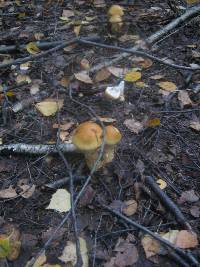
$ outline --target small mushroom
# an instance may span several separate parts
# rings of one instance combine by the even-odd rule
[[[108,16],[111,16],[109,17],[117,15],[118,16],[122,17],[124,15],[123,8],[119,5],[113,5],[109,8],[108,12]]]
[[[109,20],[111,27],[111,31],[114,33],[120,32],[121,29],[123,25],[122,16],[124,15],[123,8],[121,6],[117,5],[113,5],[109,8],[108,13]]]

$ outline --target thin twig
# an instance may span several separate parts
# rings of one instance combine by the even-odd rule
[[[149,58],[160,63],[173,68],[178,69],[193,71],[200,70],[200,67],[191,67],[180,65],[174,64],[159,58],[155,56],[151,55],[146,52],[142,51],[137,50],[139,49],[133,48],[129,49],[116,46],[110,45],[108,45],[91,41],[88,41],[83,39],[79,39],[78,42],[84,44],[90,45],[92,46],[96,46],[104,48],[111,49],[119,51],[137,55]]]
[[[119,212],[115,210],[114,210],[108,206],[99,202],[98,202],[103,208],[109,211],[114,214],[118,217],[122,219],[127,223],[131,224],[132,225],[143,232],[150,235],[151,236],[162,244],[169,248],[170,249],[174,250],[174,251],[187,260],[191,262],[192,262],[193,266],[195,266],[199,267],[199,262],[192,256],[186,252],[179,248],[174,246],[173,244],[168,241],[157,234],[154,233],[145,227],[134,221],[125,216]]]

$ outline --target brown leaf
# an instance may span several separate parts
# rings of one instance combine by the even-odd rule
[[[134,244],[128,243],[129,244],[128,248],[126,245],[126,249],[122,252],[124,253],[118,252],[115,259],[115,265],[118,267],[122,267],[131,266],[137,262],[138,260],[138,252],[136,246]]]
[[[164,81],[166,82],[162,82],[158,83],[159,87],[164,90],[171,92],[175,91],[177,88],[177,86],[172,82]]]
[[[193,105],[192,104],[192,102],[187,91],[181,90],[180,92],[179,90],[178,97],[178,98],[180,102],[182,108],[189,106]]]
[[[21,185],[20,187],[22,190],[23,191],[19,194],[24,198],[29,198],[34,194],[36,186],[34,184],[32,185],[23,184],[25,185]]]
[[[79,203],[81,207],[84,207],[90,204],[92,201],[96,193],[96,192],[90,185],[88,186],[87,187],[84,193],[81,198]]]
[[[11,185],[9,188],[0,190],[0,198],[12,198],[17,196],[17,194],[15,190]]]
[[[124,76],[129,70],[130,69],[117,67],[111,66],[107,68],[110,73],[119,78],[125,77]]]
[[[63,10],[62,17],[69,18],[69,17],[73,17],[74,15],[74,11],[70,10]]]
[[[84,70],[88,70],[90,68],[90,64],[88,60],[85,58],[83,58],[80,62],[81,68]]]
[[[142,123],[138,121],[137,121],[134,119],[126,119],[124,122],[124,124],[130,131],[135,133],[138,134],[143,128],[144,127]]]
[[[132,200],[125,201],[124,204],[123,210],[122,210],[125,215],[130,216],[131,216],[136,213],[137,209],[137,205],[138,206],[136,201],[132,199]]]
[[[190,124],[190,128],[191,128],[199,132],[200,130],[200,122],[196,121],[191,121]]]
[[[160,248],[160,243],[156,240],[151,237],[152,236],[146,235],[142,238],[141,242],[145,252],[146,256],[147,259],[155,255],[159,252]]]
[[[175,244],[178,247],[183,249],[194,248],[198,246],[198,243],[197,234],[193,232],[190,232],[186,230],[182,230],[178,232],[177,238]]]
[[[74,75],[76,79],[80,81],[88,84],[92,84],[94,82],[92,80],[87,73],[88,72],[83,71],[82,72],[76,73]]]
[[[74,122],[67,122],[63,124],[58,125],[60,124],[55,123],[53,124],[53,128],[56,129],[58,129],[60,125],[60,130],[65,131],[69,130],[74,124]]]
[[[193,217],[198,218],[200,217],[200,207],[196,206],[193,206],[190,208],[190,212]]]
[[[190,191],[186,191],[182,193],[180,198],[179,199],[179,203],[182,204],[186,202],[191,203],[195,202],[199,200],[199,197],[196,195],[194,190],[188,190]]]
[[[104,68],[100,70],[96,73],[95,80],[96,82],[100,82],[105,80],[109,78],[111,74],[108,70],[107,68]]]

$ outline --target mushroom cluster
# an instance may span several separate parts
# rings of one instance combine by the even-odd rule
[[[114,33],[120,32],[121,28],[122,28],[123,24],[122,18],[124,14],[123,9],[121,6],[117,5],[112,5],[108,11],[109,23],[110,21],[111,27],[111,31]]]
[[[87,122],[81,123],[76,129],[73,135],[72,140],[73,144],[85,155],[86,162],[88,167],[92,169],[99,155],[99,150],[103,140],[103,131],[101,127],[96,123],[89,121]],[[105,145],[103,155],[101,160],[98,165],[96,169],[103,167],[108,163],[112,161],[114,157],[114,153],[116,144],[120,141],[122,136],[119,130],[115,127],[111,125],[105,127]]]

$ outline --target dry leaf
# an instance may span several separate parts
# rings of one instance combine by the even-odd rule
[[[74,15],[74,11],[70,10],[63,10],[62,15],[62,17],[67,18],[73,17]]]
[[[55,123],[53,124],[53,128],[56,129],[60,128],[60,130],[65,131],[69,130],[74,124],[74,122],[67,122],[63,124],[58,125],[60,124]]]
[[[107,123],[111,123],[116,122],[116,119],[105,117],[99,117],[100,121]]]
[[[40,50],[35,42],[31,42],[26,45],[26,49],[29,53],[34,55],[35,54],[39,53],[40,51]]]
[[[140,66],[145,69],[151,67],[153,63],[151,59],[145,58],[147,59],[144,59],[138,62],[139,66]]]
[[[192,102],[187,91],[181,90],[180,92],[179,90],[178,97],[178,98],[180,102],[182,108],[189,106],[193,105],[192,104]]]
[[[60,212],[65,212],[70,210],[71,208],[71,198],[70,194],[67,190],[63,189],[58,189],[52,196],[49,206],[45,209],[53,209]]]
[[[65,77],[64,77],[60,80],[59,84],[60,82],[60,85],[67,88],[70,82],[69,78]]]
[[[59,258],[62,262],[71,264],[73,266],[77,265],[76,264],[77,259],[76,250],[76,246],[74,242],[68,241],[67,244],[64,249],[61,256]],[[80,246],[80,250],[83,262],[83,263],[82,267],[88,267],[89,265],[89,261],[87,251],[87,246],[86,242],[83,238],[79,238]]]
[[[197,131],[200,131],[200,122],[195,121],[191,121],[189,126],[191,126],[189,127]]]
[[[29,186],[31,185],[22,185],[18,186],[24,191],[19,194],[24,198],[30,198],[32,196],[35,191],[36,186],[33,184],[34,185]]]
[[[61,129],[59,136],[62,142],[66,141],[67,138],[65,137],[69,136],[69,132],[65,131],[62,131]]]
[[[165,76],[161,75],[157,74],[157,75],[150,76],[150,79],[157,80],[159,80],[163,78]]]
[[[0,190],[0,198],[12,198],[17,196],[17,194],[15,190],[11,185],[9,188]]]
[[[104,68],[100,70],[96,73],[95,78],[95,80],[96,82],[100,82],[105,80],[109,78],[111,74],[108,70],[107,68]]]
[[[19,74],[16,78],[16,83],[19,84],[24,82],[31,83],[31,80],[29,76],[27,75]]]
[[[143,125],[141,122],[137,121],[134,119],[127,119],[124,121],[124,125],[131,131],[137,134],[142,130],[144,126]]]
[[[185,230],[180,230],[178,234],[176,240],[175,245],[178,247],[183,249],[194,248],[198,246],[198,243],[197,234],[193,232]]]
[[[129,201],[125,201],[124,204],[123,210],[122,210],[125,215],[130,216],[131,216],[136,213],[137,209],[137,205],[138,206],[136,201],[134,200],[127,200]]]
[[[123,78],[125,74],[130,70],[126,68],[122,68],[110,66],[110,67],[107,68],[110,73],[114,75],[114,76],[119,78]]]
[[[80,62],[81,68],[84,70],[88,70],[90,68],[90,64],[88,60],[85,58],[83,58]]]
[[[160,126],[160,122],[161,124],[160,119],[161,118],[152,118],[154,119],[149,119],[146,123],[147,127],[153,127]]]
[[[173,244],[175,244],[177,237],[177,236],[179,232],[178,230],[170,230],[169,232],[161,234],[162,238],[163,238]]]
[[[167,183],[163,180],[162,179],[158,179],[156,182],[160,188],[161,189],[163,190],[164,189],[167,187]]]
[[[93,3],[94,7],[99,8],[107,7],[106,6],[105,0],[93,0]]]
[[[88,84],[92,84],[93,82],[89,76],[86,71],[81,71],[83,72],[75,73],[74,75],[76,79],[80,81]]]
[[[156,240],[151,237],[152,236],[146,235],[142,238],[141,242],[144,249],[145,253],[147,259],[155,255],[159,252],[160,248],[160,243]]]
[[[179,199],[179,203],[182,204],[186,202],[190,203],[197,202],[199,199],[200,198],[196,195],[194,190],[188,190],[190,191],[186,191],[182,193],[180,198]]]
[[[55,99],[47,99],[43,101],[38,103],[35,105],[38,111],[39,110],[42,114],[42,115],[46,116],[50,116],[55,114],[56,112],[62,108],[64,100],[60,99],[59,100]]]
[[[140,79],[141,79],[141,72],[137,71],[133,71],[126,73],[126,74],[124,78],[125,81],[130,82],[134,82]]]
[[[81,25],[76,26],[74,28],[74,32],[77,37],[79,36],[81,28]]]
[[[200,207],[196,206],[193,206],[190,208],[190,212],[193,217],[198,218],[200,217]]]
[[[28,62],[20,64],[20,70],[24,70],[25,71],[29,69],[31,65],[31,62]]]
[[[141,81],[139,81],[135,83],[136,86],[140,88],[145,88],[149,86],[145,83],[146,82]]]
[[[164,81],[166,82],[162,82],[158,83],[159,87],[163,89],[164,90],[171,92],[175,91],[177,88],[176,84],[172,82]]]

